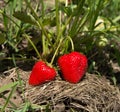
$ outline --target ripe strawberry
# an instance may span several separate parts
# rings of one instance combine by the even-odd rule
[[[58,59],[58,64],[60,68],[60,69],[62,72],[63,78],[67,81],[71,83],[78,83],[81,79],[85,73],[87,68],[87,57],[84,55],[78,52],[70,52],[72,53],[66,54],[62,56]]]
[[[48,66],[42,61],[38,61],[38,63],[37,61],[33,67],[32,71],[30,75],[29,82],[30,85],[38,85],[46,82],[54,79],[56,75],[56,73],[55,69],[52,68]]]

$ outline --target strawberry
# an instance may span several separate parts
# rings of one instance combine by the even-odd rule
[[[58,62],[58,64],[62,73],[64,79],[69,82],[72,83],[78,83],[81,79],[85,73],[87,68],[87,57],[84,55],[78,52],[71,52],[71,53],[63,55],[64,56],[59,57]]]
[[[37,61],[33,67],[32,71],[29,78],[29,84],[31,85],[35,85],[33,86],[38,85],[39,85],[54,79],[56,75],[56,73],[55,69],[50,67],[51,66],[47,66],[45,62],[41,61],[38,61],[38,63]]]

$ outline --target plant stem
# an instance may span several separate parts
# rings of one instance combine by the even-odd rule
[[[29,8],[29,7],[32,13],[33,13],[33,15],[36,20],[36,22],[40,30],[42,29],[43,32],[46,37],[51,45],[52,47],[52,44],[49,37],[45,29],[43,24],[42,24],[42,22],[40,21],[40,19],[37,14],[31,6],[30,3],[27,0],[25,0],[26,4],[28,5]],[[40,28],[41,27],[41,29]]]
[[[55,0],[55,4],[56,14],[56,32],[57,30],[56,34],[59,35],[60,29],[60,25],[59,12],[59,4],[58,0]],[[57,39],[59,39],[58,37]]]
[[[41,59],[40,53],[39,52],[36,47],[27,34],[22,35],[28,40],[33,47],[37,54],[40,59]]]
[[[70,40],[72,48],[72,51],[74,51],[74,45],[73,41],[70,36],[68,36],[66,37]]]
[[[52,58],[50,64],[52,65],[54,61],[55,57],[57,54],[62,42],[63,42],[63,38],[62,40],[61,38],[57,48],[56,49]]]

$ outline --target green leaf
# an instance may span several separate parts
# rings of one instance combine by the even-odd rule
[[[54,27],[56,25],[55,20],[57,18],[53,17],[49,17],[49,18],[42,19],[44,20],[42,22],[44,26],[51,25],[49,26]]]
[[[25,23],[28,23],[32,25],[37,25],[35,19],[32,17],[33,16],[25,12],[17,11],[18,12],[14,12],[13,16]]]
[[[3,12],[2,10],[1,13],[3,17],[3,21],[5,28],[6,29],[7,29],[9,21],[9,20],[6,16],[6,11],[5,8]]]
[[[112,80],[114,84],[115,86],[117,82],[117,81],[116,77],[114,75],[112,76]]]
[[[15,82],[13,82],[5,85],[1,87],[0,88],[0,93],[1,93],[15,86],[19,84],[19,81]]]
[[[70,16],[72,13],[72,7],[70,6],[71,7],[66,7],[62,5],[61,7],[60,5],[60,10],[67,14],[67,16]]]
[[[5,42],[6,39],[4,34],[2,33],[0,33],[0,45]]]
[[[45,26],[50,24],[51,20],[50,18],[45,18],[43,21],[43,25]]]
[[[26,102],[22,110],[20,111],[23,112],[27,112],[30,106],[30,102]]]

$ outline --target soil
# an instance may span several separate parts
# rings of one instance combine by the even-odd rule
[[[55,80],[46,83],[39,86],[30,86],[28,83],[28,79],[31,71],[26,71],[19,68],[13,68],[8,71],[3,72],[3,74],[0,78],[0,87],[1,87],[15,81],[18,81],[19,78],[22,79],[23,89],[22,87],[18,85],[16,89],[16,90],[12,96],[8,105],[8,107],[9,107],[13,106],[11,102],[15,103],[18,109],[19,107],[20,109],[20,105],[24,104],[26,101],[30,101],[32,105],[33,104],[43,106],[49,104],[49,109],[53,111],[54,112],[70,112],[73,110],[77,112],[119,112],[120,108],[120,92],[118,87],[111,84],[111,82],[103,76],[100,76],[93,74],[86,73],[83,79],[77,84],[72,84],[65,81],[61,79],[59,75],[57,76]],[[0,97],[0,105],[3,105],[5,102],[5,97],[7,98],[11,91],[11,89],[7,89],[9,90],[4,91]],[[40,112],[44,111],[44,107],[40,110],[35,110],[39,112]]]

